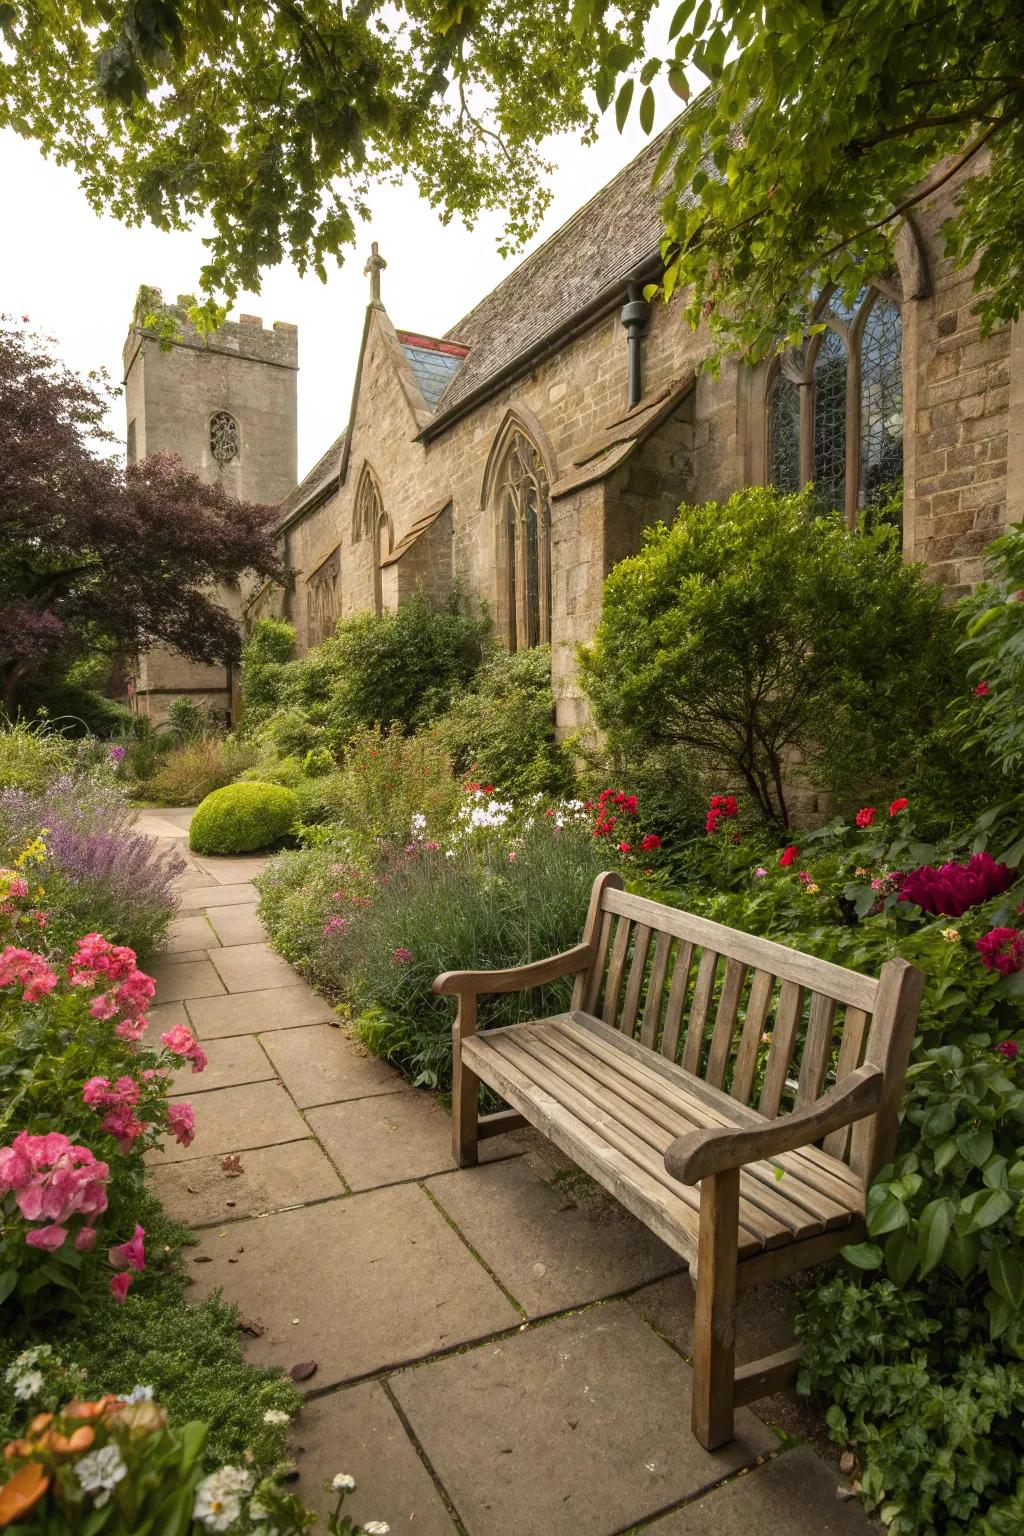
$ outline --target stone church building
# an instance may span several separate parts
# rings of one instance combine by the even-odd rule
[[[896,270],[875,276],[849,310],[824,293],[815,316],[828,327],[803,347],[756,368],[728,359],[717,378],[700,367],[710,350],[709,336],[685,326],[679,301],[644,303],[642,287],[659,276],[659,196],[650,186],[661,135],[440,339],[396,327],[386,308],[385,263],[375,249],[367,264],[370,292],[347,424],[310,472],[296,485],[296,328],[243,315],[207,341],[183,329],[170,353],[133,326],[125,350],[129,458],[167,448],[243,497],[278,504],[280,537],[294,584],[226,595],[244,624],[273,613],[293,622],[303,651],[330,634],[338,618],[366,609],[393,609],[419,587],[438,600],[459,589],[487,606],[502,640],[514,649],[550,641],[559,731],[571,731],[585,716],[574,667],[576,646],[591,637],[599,616],[603,581],[613,563],[637,549],[644,526],[672,518],[681,502],[724,498],[742,485],[772,483],[788,491],[810,480],[854,523],[879,490],[903,479],[905,553],[958,594],[981,577],[983,550],[1007,521],[1024,519],[1024,327],[1019,322],[982,340],[972,310],[971,273],[952,270],[939,233],[957,184],[900,229]],[[237,703],[236,681],[222,669],[197,667],[156,651],[141,660],[135,707],[160,719],[173,698],[186,692],[227,712]]]

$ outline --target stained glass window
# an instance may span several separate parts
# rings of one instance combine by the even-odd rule
[[[901,318],[895,305],[879,295],[873,304],[863,329],[861,347],[860,453],[861,473],[860,502],[869,505],[876,500],[879,488],[901,479],[903,466],[903,421],[901,343]]]
[[[823,335],[816,359],[814,373],[814,434],[813,477],[818,496],[828,505],[843,511],[845,504],[846,456],[847,366],[847,348],[837,332],[829,329]]]
[[[501,511],[507,528],[509,636],[513,649],[524,649],[550,640],[551,607],[550,558],[550,505],[548,479],[540,453],[524,432],[513,430],[504,458],[498,485]]]
[[[800,388],[780,371],[776,375],[771,391],[769,406],[769,475],[771,483],[781,492],[788,494],[800,489]]]

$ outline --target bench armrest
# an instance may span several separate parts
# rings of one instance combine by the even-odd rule
[[[849,1074],[843,1081],[806,1108],[749,1129],[729,1126],[691,1132],[674,1140],[665,1153],[665,1166],[671,1175],[686,1184],[696,1184],[704,1177],[744,1166],[767,1157],[809,1145],[825,1135],[874,1113],[880,1105],[884,1075],[879,1067],[866,1065]]]
[[[558,955],[514,968],[490,971],[452,971],[440,974],[432,983],[432,991],[436,994],[472,995],[509,992],[531,988],[561,977],[578,973],[588,968],[594,960],[594,947],[590,944],[582,943]]]

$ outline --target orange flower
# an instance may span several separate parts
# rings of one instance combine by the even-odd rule
[[[62,1416],[66,1418],[90,1420],[100,1418],[107,1414],[118,1405],[118,1397],[109,1394],[100,1399],[88,1402],[74,1400],[63,1409]]]
[[[73,1431],[68,1437],[52,1430],[47,1438],[49,1447],[56,1455],[71,1455],[88,1450],[95,1440],[95,1432],[91,1425],[83,1424]]]
[[[50,1485],[50,1474],[39,1462],[29,1462],[20,1468],[0,1490],[0,1528],[20,1520],[38,1501]]]
[[[52,1424],[54,1416],[52,1413],[40,1413],[33,1418],[28,1427],[29,1434],[36,1435],[40,1434]]]

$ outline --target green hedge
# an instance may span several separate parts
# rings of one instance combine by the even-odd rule
[[[299,802],[293,791],[278,785],[259,783],[235,783],[219,789],[206,796],[195,812],[190,826],[190,849],[201,854],[235,854],[253,852],[271,847],[287,835],[299,813]]]

